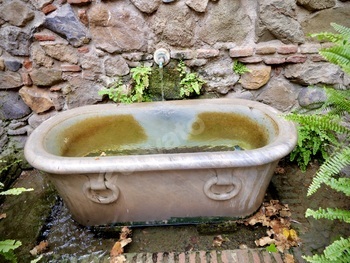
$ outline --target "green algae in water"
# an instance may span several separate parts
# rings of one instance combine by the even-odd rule
[[[116,148],[122,145],[127,145],[141,143],[147,140],[147,136],[143,128],[135,119],[132,115],[129,114],[125,115],[118,115],[104,116],[88,118],[69,127],[62,135],[62,140],[66,143],[61,151],[63,156],[72,157],[80,157],[85,155],[98,149],[107,149]]]
[[[232,146],[222,145],[216,146],[206,145],[201,146],[193,147],[186,147],[162,148],[146,148],[124,149],[117,149],[99,150],[95,150],[85,155],[85,157],[108,156],[115,156],[136,155],[159,154],[185,153],[208,152],[236,151],[245,150],[238,145]]]

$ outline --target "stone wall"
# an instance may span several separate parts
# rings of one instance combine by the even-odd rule
[[[319,47],[328,45],[318,43],[308,37],[310,32],[331,31],[331,21],[350,27],[350,0],[344,0],[194,0],[10,0],[0,0],[0,146],[2,155],[21,149],[27,135],[45,119],[60,111],[88,104],[101,103],[103,98],[97,92],[112,83],[119,77],[127,84],[130,80],[130,69],[141,64],[155,67],[153,60],[153,52],[160,47],[168,49],[171,54],[171,63],[163,69],[174,67],[179,60],[183,60],[191,70],[198,73],[206,82],[201,97],[238,97],[261,101],[271,105],[282,111],[288,111],[300,105],[307,106],[322,98],[322,94],[305,88],[310,85],[320,86],[328,84],[349,88],[350,78],[342,73],[339,68],[324,61],[318,54]],[[235,59],[247,65],[252,72],[239,76],[233,72],[232,65]],[[165,99],[176,99],[176,96],[169,96]]]

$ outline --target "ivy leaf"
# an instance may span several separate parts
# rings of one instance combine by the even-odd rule
[[[0,195],[18,195],[24,192],[31,191],[35,190],[32,188],[27,188],[19,187],[21,188],[16,188],[10,189],[6,191],[0,192]]]
[[[277,253],[278,251],[276,245],[274,243],[270,244],[270,245],[266,247],[266,251],[270,253]]]

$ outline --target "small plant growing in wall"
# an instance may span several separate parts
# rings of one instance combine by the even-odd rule
[[[194,93],[198,94],[199,96],[202,87],[205,83],[205,81],[200,78],[197,73],[191,73],[187,72],[185,63],[182,61],[180,61],[177,67],[177,69],[180,75],[181,80],[180,83],[180,96],[183,97],[187,96],[186,97],[190,96]]]
[[[138,67],[131,69],[132,79],[134,84],[133,88],[131,92],[126,91],[125,85],[123,84],[122,80],[118,79],[113,83],[111,87],[102,89],[97,93],[101,96],[106,95],[115,102],[127,103],[142,102],[150,100],[147,93],[147,90],[149,86],[149,77],[151,73],[151,68],[144,66],[138,66]]]
[[[244,74],[244,73],[251,72],[251,70],[247,68],[247,66],[237,60],[234,60],[233,63],[232,69],[234,72],[235,73],[240,76]]]

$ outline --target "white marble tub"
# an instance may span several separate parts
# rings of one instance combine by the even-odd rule
[[[212,99],[210,100],[191,100],[141,103],[129,105],[109,104],[86,106],[62,112],[41,124],[30,136],[25,147],[25,157],[32,166],[46,173],[51,180],[76,221],[83,225],[128,224],[159,224],[193,222],[223,218],[234,218],[245,217],[255,212],[261,204],[274,170],[279,160],[291,152],[297,142],[297,135],[294,125],[279,116],[279,112],[271,107],[257,102],[237,99]]]

